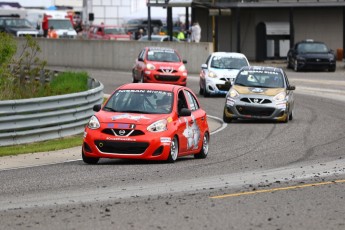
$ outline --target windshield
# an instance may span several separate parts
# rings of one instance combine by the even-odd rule
[[[126,34],[125,29],[123,28],[104,28],[104,33],[107,34],[122,35]]]
[[[297,49],[299,53],[324,53],[328,52],[328,49],[326,45],[322,43],[302,43],[298,45]]]
[[[247,61],[243,58],[227,57],[214,56],[211,61],[211,66],[212,68],[225,69],[240,69],[245,66],[249,66],[248,65]]]
[[[235,80],[234,85],[238,85],[248,87],[270,88],[284,88],[284,79],[281,73],[279,72],[272,71],[258,70],[243,70],[241,71],[240,71]]]
[[[70,20],[66,19],[67,20],[48,20],[49,27],[49,29],[52,25],[54,29],[60,29],[73,30],[73,27]]]
[[[172,108],[173,97],[173,93],[171,92],[156,90],[118,90],[113,94],[104,107],[103,110],[107,111],[116,112],[120,112],[152,114],[167,114],[171,112]]]
[[[149,61],[168,62],[181,62],[180,58],[179,57],[175,51],[170,49],[160,49],[152,50],[153,49],[149,50],[147,54],[147,58]]]
[[[24,19],[6,19],[5,22],[6,26],[13,27],[28,28],[32,28],[32,25],[28,20]]]

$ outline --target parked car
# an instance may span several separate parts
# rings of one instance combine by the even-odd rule
[[[179,85],[186,86],[187,82],[187,70],[185,66],[187,62],[186,60],[182,60],[180,56],[177,51],[171,48],[159,47],[144,47],[139,54],[132,69],[132,80],[135,84],[136,82],[151,83],[159,83],[174,84]]]
[[[124,27],[108,25],[92,25],[88,33],[88,37],[89,39],[108,40],[129,40],[131,39],[129,34],[127,34],[125,29]]]
[[[333,50],[329,49],[325,43],[312,40],[309,39],[296,43],[293,48],[288,51],[287,58],[288,68],[293,68],[295,72],[302,70],[327,70],[333,73],[336,69],[336,56]]]
[[[96,113],[92,116],[85,129],[82,150],[82,158],[85,163],[92,164],[96,164],[100,158],[147,159],[148,160],[160,160],[172,163],[179,157],[187,155],[194,155],[195,158],[206,158],[208,154],[209,140],[209,130],[206,113],[200,106],[198,99],[190,89],[186,87],[163,84],[136,84],[130,83],[119,87],[110,97],[104,105],[95,105],[93,109]]]
[[[151,35],[151,40],[148,40],[148,36],[146,35],[137,40],[140,41],[145,41],[162,42],[166,42],[170,41],[170,37],[166,35]],[[173,42],[179,42],[179,40],[175,37],[173,37]]]
[[[148,30],[148,22],[147,18],[133,18],[126,21],[123,26],[126,28],[126,32],[129,32],[133,34],[139,30],[139,29],[143,29],[146,33]],[[151,31],[153,31],[153,28],[156,27],[160,30],[160,29],[163,25],[163,23],[161,19],[151,19],[150,26],[151,24]]]
[[[34,37],[38,37],[39,32],[38,31],[27,19],[11,17],[0,17],[0,32],[4,32],[10,34],[11,34],[16,37],[21,37],[27,35],[33,36]]]
[[[272,120],[284,122],[286,123],[294,118],[294,99],[293,90],[295,90],[295,86],[290,85],[286,74],[281,68],[253,66],[246,67],[243,67],[239,72],[234,83],[227,94],[223,114],[223,120],[228,123],[236,119],[251,119]]]
[[[204,96],[215,95],[225,95],[228,91],[236,76],[240,69],[245,66],[249,66],[249,62],[244,54],[232,52],[214,52],[207,57],[206,63],[201,65],[201,71],[199,75],[199,94]]]

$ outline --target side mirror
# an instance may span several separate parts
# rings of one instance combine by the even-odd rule
[[[93,111],[98,112],[101,110],[101,106],[103,105],[100,104],[95,105],[93,107]]]
[[[295,90],[297,88],[294,86],[289,86],[288,85],[287,90]]]
[[[207,64],[202,64],[201,67],[203,69],[207,69],[208,65],[207,67]]]
[[[187,64],[187,60],[183,60],[183,63],[186,64]]]
[[[178,115],[183,117],[186,116],[190,116],[191,114],[191,110],[190,110],[186,108],[182,108],[179,112],[179,114]]]
[[[142,61],[143,62],[144,61],[143,58],[138,58],[138,61]]]

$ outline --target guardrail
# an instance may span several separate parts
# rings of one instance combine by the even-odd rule
[[[3,146],[15,145],[47,140],[60,138],[82,133],[87,122],[94,113],[92,109],[93,105],[103,103],[103,84],[93,79],[89,79],[90,86],[90,90],[78,93],[38,98],[17,100],[0,101],[0,147]]]

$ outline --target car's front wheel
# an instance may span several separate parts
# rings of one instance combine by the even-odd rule
[[[132,71],[132,83],[136,83],[139,81],[135,79],[134,68]]]
[[[203,159],[207,157],[209,148],[209,135],[206,131],[203,138],[202,148],[201,148],[200,152],[194,155],[194,158],[199,159]]]
[[[232,118],[227,117],[226,113],[226,109],[227,109],[225,105],[223,112],[223,120],[225,123],[229,123],[232,122]]]
[[[294,62],[294,71],[297,72],[299,71],[298,62],[296,59]]]
[[[144,78],[144,73],[141,74],[140,83],[145,83]]]
[[[168,156],[167,161],[169,163],[174,163],[176,160],[178,155],[179,149],[179,145],[178,140],[176,136],[175,135],[171,142],[170,148],[170,152]]]
[[[84,162],[84,163],[91,164],[97,164],[99,160],[99,158],[89,157],[85,155],[83,149],[82,152],[82,158]]]

